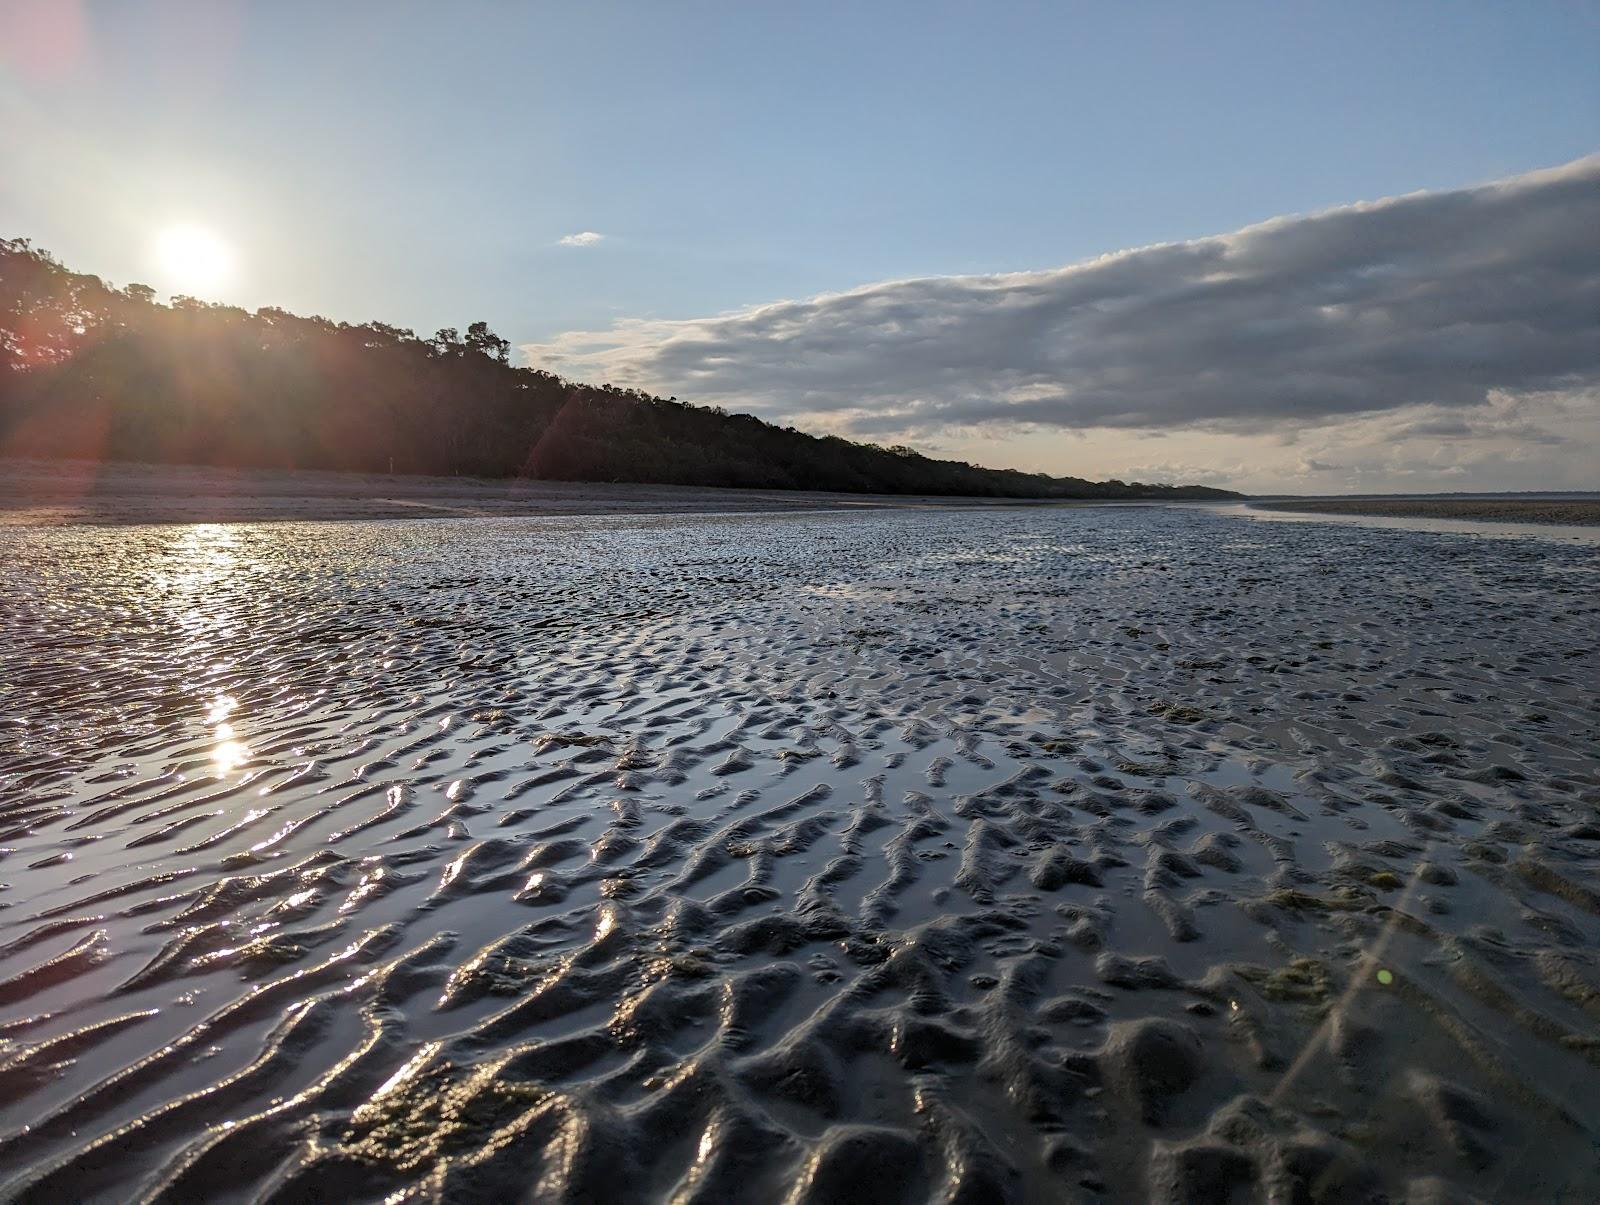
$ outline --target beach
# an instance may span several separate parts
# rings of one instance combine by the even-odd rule
[[[476,518],[571,515],[715,513],[960,506],[1092,505],[1096,502],[864,494],[625,483],[581,482],[283,470],[0,458],[0,526],[14,525],[285,522],[290,521],[354,521],[440,517]]]
[[[294,490],[199,488],[186,524],[173,488],[116,483],[15,484],[1,510],[0,642],[0,1200],[60,1200],[1543,1201],[1600,1197],[1600,697],[1600,552],[1567,542],[1253,519],[1200,506],[861,506],[849,498],[728,506],[653,487],[532,486],[504,505],[603,511],[511,517],[479,486]]]

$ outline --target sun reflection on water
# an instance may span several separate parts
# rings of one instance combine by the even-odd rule
[[[250,753],[247,747],[238,741],[228,740],[217,746],[213,751],[212,759],[220,774],[225,775],[236,769],[249,759]]]
[[[170,547],[174,565],[169,571],[158,576],[156,584],[188,594],[203,594],[213,587],[226,582],[240,567],[241,536],[235,528],[221,524],[197,524],[184,528]]]
[[[177,620],[185,638],[182,650],[211,677],[230,668],[231,659],[222,654],[239,633],[242,618],[234,604],[242,576],[248,576],[245,549],[247,535],[234,526],[222,524],[196,524],[183,528],[167,549],[166,570],[155,575],[155,590],[179,601]],[[251,750],[239,737],[234,720],[239,701],[231,694],[218,689],[205,704],[204,724],[211,729],[210,768],[219,777],[228,777],[251,759]]]
[[[235,728],[228,718],[237,706],[237,700],[231,696],[220,693],[214,697],[206,716],[206,723],[213,727],[212,738],[218,742],[212,753],[212,760],[220,777],[227,775],[249,760],[250,754],[248,747],[236,738]]]

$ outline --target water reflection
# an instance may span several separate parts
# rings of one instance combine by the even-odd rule
[[[220,693],[214,697],[205,721],[213,727],[212,737],[217,743],[212,753],[212,759],[220,776],[225,776],[250,759],[249,748],[236,738],[236,731],[229,719],[237,705],[237,700],[232,696]]]
[[[164,583],[180,600],[179,623],[189,637],[187,652],[207,659],[216,654],[218,645],[239,634],[239,616],[225,603],[241,572],[240,537],[234,528],[222,525],[199,525],[183,530],[170,549],[176,563]],[[235,696],[219,691],[212,696],[203,720],[212,730],[211,762],[217,777],[227,777],[250,759],[250,750],[239,740],[231,718],[239,704]],[[226,671],[227,664],[215,664],[205,667],[213,671]]]
[[[1245,517],[1262,522],[1319,523],[1394,530],[1476,535],[1504,538],[1557,540],[1577,544],[1600,544],[1600,527],[1507,521],[1341,513],[1278,511],[1253,507],[1248,502],[1214,504],[1208,508],[1220,513]]]
[[[219,777],[228,777],[251,759],[250,749],[237,732],[238,697],[214,685],[219,677],[235,671],[240,640],[248,638],[251,625],[242,605],[252,597],[251,583],[258,566],[248,552],[251,530],[234,525],[200,524],[175,529],[160,571],[154,574],[153,593],[165,597],[178,628],[183,633],[182,654],[192,659],[192,676],[182,689],[201,695],[205,709],[204,722],[210,729],[212,770]]]
[[[240,567],[241,553],[241,535],[235,527],[218,524],[199,524],[174,530],[174,539],[168,550],[170,567],[155,577],[159,588],[201,597],[219,585],[230,584]]]
[[[250,759],[250,751],[243,743],[230,739],[222,742],[213,751],[212,758],[220,776],[225,776]]]

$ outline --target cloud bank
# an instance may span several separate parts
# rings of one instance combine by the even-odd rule
[[[813,422],[867,437],[997,429],[1198,431],[1255,435],[1298,431],[1396,411],[1415,412],[1406,436],[1454,439],[1483,426],[1502,439],[1545,437],[1507,398],[1580,394],[1600,376],[1600,154],[1573,163],[1470,189],[1415,194],[1275,220],[1219,236],[1131,250],[1048,271],[899,280],[697,320],[623,322],[606,331],[573,332],[524,348],[533,363],[561,373]],[[1326,473],[1334,464],[1307,459],[1305,473]]]

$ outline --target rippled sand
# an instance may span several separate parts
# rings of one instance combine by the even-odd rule
[[[229,526],[7,528],[0,607],[0,1198],[30,1200],[1069,1200],[1591,1200],[1600,1195],[1600,999],[1599,554],[1591,547],[1251,519],[1176,507]]]

